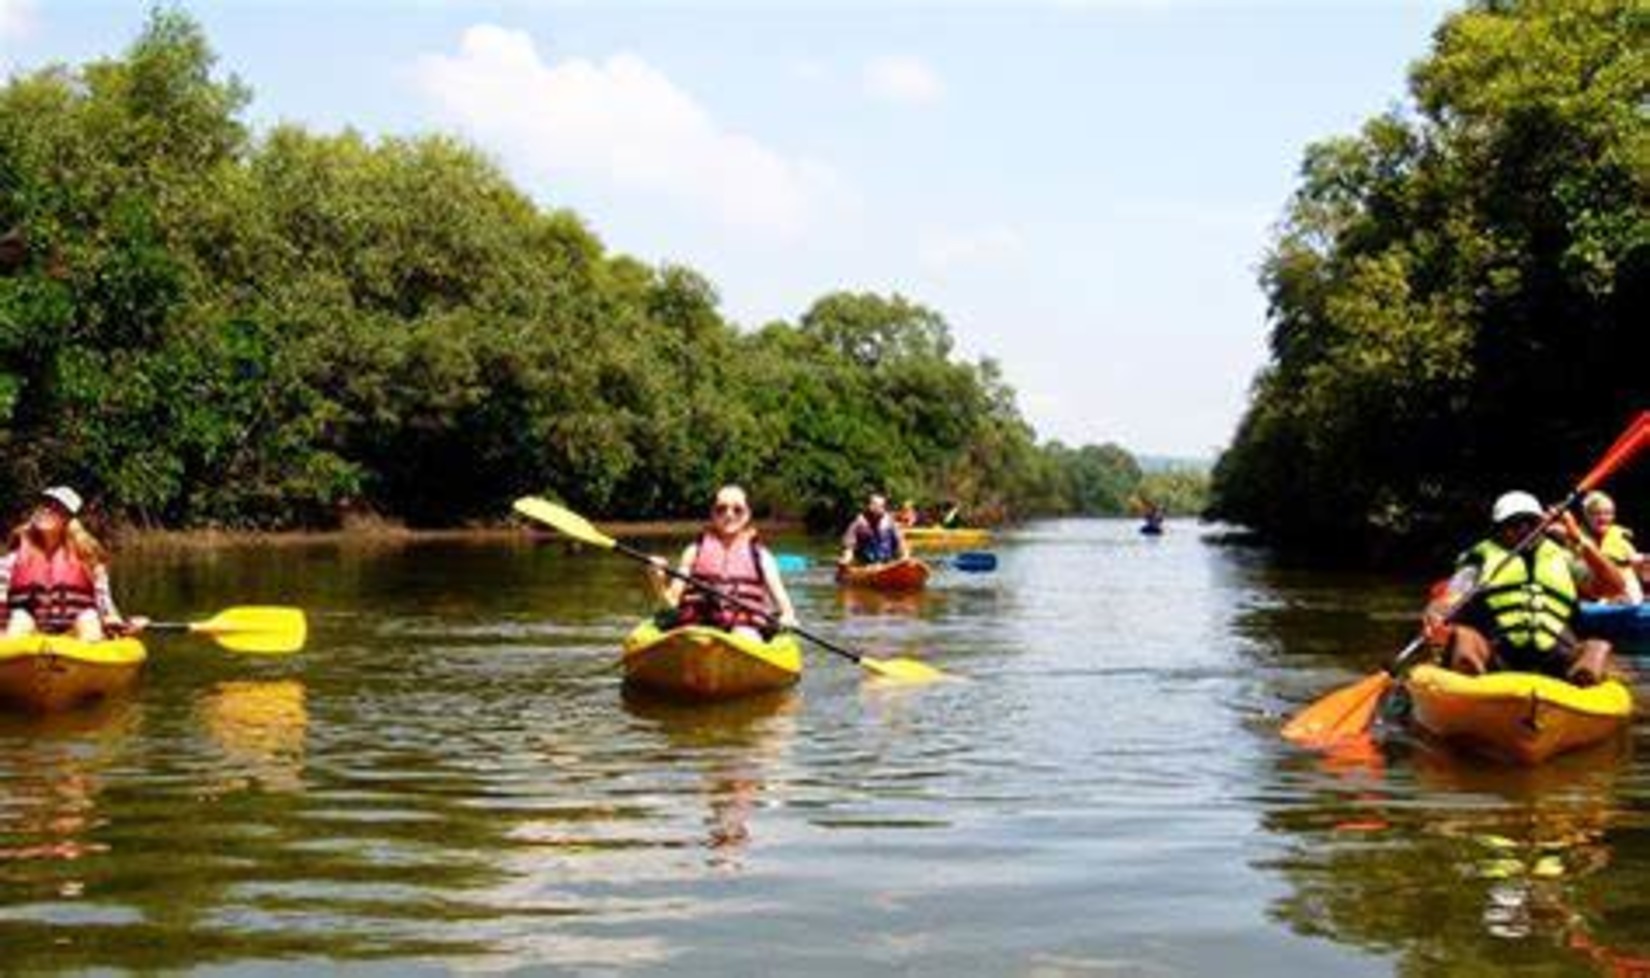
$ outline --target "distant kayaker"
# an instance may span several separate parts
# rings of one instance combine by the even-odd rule
[[[862,510],[849,525],[842,538],[842,552],[837,563],[845,565],[874,565],[905,559],[910,556],[908,544],[896,523],[888,513],[886,497],[879,493],[871,493]]]
[[[11,636],[71,633],[83,641],[98,641],[110,634],[136,634],[148,623],[145,617],[123,618],[114,603],[109,581],[107,551],[78,519],[83,503],[78,493],[65,485],[46,489],[28,519],[11,531],[6,555],[0,557],[0,588],[5,591],[9,615],[5,634]]]
[[[784,628],[799,623],[773,555],[759,540],[745,491],[737,485],[725,485],[716,492],[709,520],[697,541],[682,550],[679,572],[696,578],[746,604],[763,609],[766,615],[741,607],[677,579],[669,579],[662,570],[670,565],[663,557],[654,557],[653,578],[663,600],[673,609],[672,626],[704,624],[730,631],[744,631],[763,638],[776,632],[775,621]]]
[[[1638,604],[1644,600],[1642,576],[1647,567],[1647,560],[1633,545],[1631,531],[1616,522],[1616,509],[1614,501],[1605,493],[1594,490],[1583,499],[1583,507],[1587,531],[1603,556],[1619,569],[1623,578],[1623,587],[1620,592],[1605,599],[1627,604]]]
[[[921,519],[913,500],[906,500],[896,512],[893,518],[901,529],[916,527]]]
[[[1605,677],[1611,650],[1608,641],[1578,638],[1570,626],[1579,595],[1568,549],[1544,536],[1518,556],[1506,558],[1544,519],[1538,499],[1528,493],[1514,491],[1497,498],[1492,509],[1493,533],[1465,552],[1457,561],[1457,571],[1423,613],[1423,628],[1430,645],[1443,651],[1445,666],[1472,675],[1498,670],[1535,672],[1569,680],[1578,685],[1592,685]],[[1451,624],[1445,617],[1487,574],[1494,574]],[[1581,545],[1597,554],[1597,548],[1588,541]]]

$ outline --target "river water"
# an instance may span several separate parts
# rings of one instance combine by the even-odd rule
[[[713,707],[674,706],[622,694],[615,646],[649,605],[633,563],[551,542],[344,545],[127,554],[115,585],[128,611],[181,619],[244,603],[295,603],[311,615],[308,649],[281,659],[227,653],[200,639],[156,637],[143,687],[117,704],[41,721],[0,716],[0,971],[144,970],[297,975],[322,967],[388,974],[535,970],[550,973],[712,975],[1466,975],[1630,973],[1650,962],[1650,788],[1625,743],[1518,772],[1462,761],[1391,731],[1377,752],[1326,758],[1288,747],[1275,732],[1290,710],[1373,669],[1409,637],[1419,582],[1277,568],[1262,551],[1218,545],[1191,522],[1149,539],[1125,521],[1035,523],[998,541],[995,573],[940,572],[920,598],[841,595],[822,566],[790,579],[802,616],[815,630],[877,657],[918,656],[963,678],[934,686],[886,687],[820,649],[794,692]],[[777,546],[828,560],[829,541],[781,540]]]

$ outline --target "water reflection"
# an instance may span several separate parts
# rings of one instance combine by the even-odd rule
[[[1633,757],[1579,755],[1530,772],[1488,771],[1390,735],[1328,757],[1300,752],[1277,739],[1277,715],[1380,664],[1414,624],[1411,583],[1278,569],[1259,556],[1204,546],[1191,525],[1148,543],[1130,522],[1069,521],[1031,528],[1004,541],[997,573],[940,577],[924,595],[845,594],[817,567],[793,586],[803,618],[822,634],[874,657],[917,656],[970,681],[893,687],[816,648],[800,686],[776,696],[695,707],[620,694],[617,644],[648,605],[634,563],[612,555],[515,544],[311,548],[135,557],[122,603],[170,618],[256,599],[304,605],[317,627],[304,654],[267,661],[178,641],[155,656],[145,685],[122,711],[65,716],[63,729],[0,726],[0,971],[121,970],[252,972],[322,961],[344,967],[716,975],[731,973],[1218,974],[1222,976],[1563,973],[1630,968],[1650,943],[1650,807]]]
[[[121,698],[90,708],[43,716],[7,717],[0,723],[0,884],[43,897],[76,897],[85,891],[84,873],[77,864],[108,850],[108,844],[95,837],[104,820],[98,806],[108,768],[119,761],[125,743],[141,722],[141,709],[133,699]]]
[[[622,698],[627,714],[647,721],[678,755],[677,762],[697,770],[701,783],[700,791],[707,809],[704,841],[709,865],[720,870],[738,870],[744,866],[743,856],[753,839],[752,823],[764,800],[771,771],[781,761],[796,731],[796,715],[803,698],[794,689],[714,704],[684,704],[626,689]]]
[[[939,596],[928,590],[902,591],[880,591],[872,588],[843,586],[836,588],[836,603],[842,615],[850,617],[877,617],[881,616],[908,617],[918,617],[932,606],[937,606]]]
[[[1265,814],[1262,825],[1286,840],[1283,857],[1265,863],[1287,881],[1291,890],[1273,904],[1271,915],[1299,932],[1378,952],[1396,953],[1403,974],[1490,974],[1551,961],[1555,952],[1583,951],[1595,959],[1600,926],[1610,914],[1611,875],[1621,868],[1617,850],[1624,814],[1621,782],[1631,763],[1625,752],[1607,744],[1532,768],[1493,766],[1390,732],[1381,740],[1371,737],[1325,755],[1284,755],[1281,782],[1299,780],[1306,790]],[[1612,948],[1619,961],[1634,957]]]
[[[255,786],[270,791],[298,791],[302,786],[305,743],[309,720],[304,683],[294,679],[220,682],[202,694],[196,708],[203,728],[222,751],[227,768],[216,791],[221,793]]]

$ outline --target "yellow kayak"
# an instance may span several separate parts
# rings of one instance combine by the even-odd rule
[[[622,666],[626,684],[680,697],[701,700],[724,699],[783,688],[798,681],[802,668],[801,646],[794,636],[784,632],[767,641],[706,626],[692,625],[664,631],[652,620],[643,621],[624,641],[622,649]]]
[[[1431,665],[1421,665],[1410,672],[1403,682],[1412,702],[1412,720],[1426,732],[1479,753],[1520,764],[1537,765],[1554,755],[1604,741],[1624,730],[1633,712],[1632,694],[1621,682],[1612,679],[1591,687],[1579,687],[1557,679],[1529,673],[1501,672],[1472,677]]]
[[[987,545],[992,541],[992,531],[982,528],[949,528],[930,526],[900,528],[901,535],[913,546],[921,546],[933,548],[948,547],[964,548]]]
[[[135,683],[147,656],[142,642],[129,638],[87,643],[65,635],[32,635],[17,637],[0,637],[0,703],[32,712],[49,712],[67,709],[121,693]]]

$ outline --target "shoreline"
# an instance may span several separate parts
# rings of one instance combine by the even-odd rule
[[[388,522],[362,521],[331,530],[230,530],[214,528],[188,530],[121,528],[109,534],[115,547],[126,550],[208,549],[255,547],[356,546],[398,546],[431,543],[462,543],[485,544],[512,542],[537,544],[557,540],[575,543],[553,530],[529,526],[524,523],[442,528],[412,528]],[[652,539],[694,536],[704,525],[702,520],[641,520],[633,521],[592,521],[601,532],[619,539]],[[805,530],[800,520],[763,521],[762,528],[766,533],[786,533]]]

